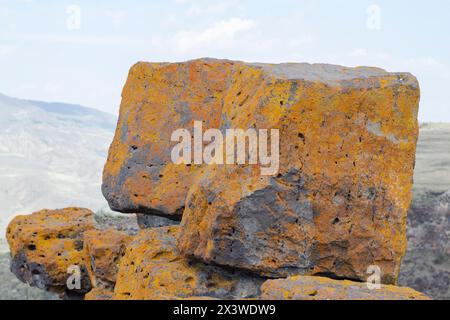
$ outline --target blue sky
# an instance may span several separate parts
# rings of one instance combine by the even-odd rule
[[[117,114],[120,101],[120,94],[130,66],[139,61],[181,61],[204,56],[262,62],[317,62],[356,66],[362,65],[383,67],[389,71],[408,71],[418,77],[422,90],[420,121],[450,121],[450,1],[444,0],[412,1],[402,0],[373,1],[357,0],[323,0],[245,1],[175,0],[155,1],[121,0],[112,1],[64,0],[0,0],[0,92],[11,96],[49,101],[60,101],[81,104]]]

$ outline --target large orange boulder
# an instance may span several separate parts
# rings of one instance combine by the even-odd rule
[[[361,283],[344,280],[337,281],[328,278],[304,276],[297,276],[285,279],[269,280],[262,285],[261,290],[261,299],[266,300],[430,300],[430,298],[423,294],[412,289],[404,287],[398,287],[390,285],[383,285],[377,288],[373,287],[369,288],[366,283]]]
[[[280,164],[278,174],[271,176],[261,176],[261,165],[207,166],[187,194],[178,247],[183,254],[201,259],[206,262],[245,269],[270,277],[276,277],[300,274],[320,274],[365,281],[368,267],[376,264],[382,271],[384,283],[395,283],[406,247],[406,216],[410,202],[418,127],[417,119],[419,96],[419,88],[416,78],[406,73],[390,73],[376,68],[348,68],[326,65],[289,64],[279,65],[254,65],[235,63],[222,108],[222,123],[231,128],[279,129]]]
[[[93,212],[87,209],[75,208],[67,208],[59,210],[44,210],[28,215],[23,215],[15,217],[7,228],[7,239],[12,256],[11,271],[22,281],[32,286],[70,296],[80,295],[90,290],[91,286],[85,266],[83,251],[83,237],[85,232],[94,228]],[[68,288],[67,283],[71,274],[79,271],[80,287]]]
[[[406,246],[406,214],[411,198],[412,177],[418,128],[417,118],[419,97],[419,88],[416,78],[406,73],[389,73],[381,69],[364,67],[351,68],[329,65],[291,64],[272,65],[208,59],[202,59],[181,63],[139,63],[132,68],[124,89],[118,125],[103,176],[103,192],[113,210],[159,215],[177,220],[183,216],[178,246],[183,255],[226,266],[249,270],[264,276],[277,277],[298,274],[319,274],[364,281],[368,266],[377,265],[382,271],[384,283],[395,283]],[[203,129],[216,128],[225,133],[227,129],[279,130],[279,170],[270,175],[262,175],[262,164],[225,165],[176,164],[171,161],[172,146],[171,135],[177,128],[192,129],[196,120],[202,122]]]
[[[207,265],[200,262],[187,259],[179,255],[176,245],[176,236],[179,231],[179,227],[175,226],[142,230],[128,245],[126,253],[121,262],[114,292],[114,299],[122,300],[181,299],[196,297],[229,298],[250,298],[259,296],[259,288],[264,279],[245,275],[238,271],[228,271],[216,266]]]

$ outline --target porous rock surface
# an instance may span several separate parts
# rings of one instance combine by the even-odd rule
[[[105,288],[103,288],[97,287],[99,288],[94,288],[85,295],[84,300],[92,301],[99,300],[112,300],[113,294],[114,293],[110,290]]]
[[[189,260],[179,255],[176,245],[176,236],[179,231],[179,227],[175,226],[142,230],[128,245],[125,255],[122,260],[114,292],[114,299],[122,300],[175,299],[180,299],[192,297],[208,297],[225,299],[254,298],[259,295],[259,288],[264,279],[258,277],[246,275],[236,270],[225,270],[219,267],[205,264],[201,262]]]
[[[131,236],[123,232],[111,228],[104,230],[88,230],[84,235],[84,259],[87,271],[89,275],[90,281],[93,288],[113,289],[115,284],[119,266],[122,257],[125,253],[127,243],[131,240]]]
[[[83,286],[83,290],[77,292],[67,291],[63,284],[68,276],[64,268],[52,269],[52,277],[60,279],[59,286],[54,286],[56,282],[39,287],[60,293],[65,291],[66,298],[83,298],[87,300],[136,299],[185,299],[192,300],[215,299],[380,299],[425,299],[428,298],[410,289],[384,285],[380,290],[368,290],[364,284],[342,280],[338,281],[317,277],[294,277],[286,279],[269,280],[235,269],[227,269],[214,265],[210,265],[181,256],[176,246],[177,235],[180,231],[180,226],[144,229],[136,235],[130,235],[114,229],[92,229],[90,221],[91,213],[86,211],[87,224],[73,216],[79,211],[73,208],[63,210],[52,211],[52,218],[58,222],[51,224],[58,232],[60,240],[65,235],[84,240],[82,251],[85,257],[78,256],[78,263],[89,276],[82,283],[92,283],[92,291],[89,286]],[[72,246],[46,246],[39,257],[31,256],[22,267],[30,270],[44,261],[37,259],[45,255],[50,264],[61,253],[65,256],[72,256],[81,249]],[[43,220],[35,218],[40,214],[35,214],[19,219],[10,225],[12,239],[10,243],[12,247],[16,246],[16,234],[26,225],[26,229],[38,230],[30,234],[26,232],[34,245],[36,236],[43,234],[39,229]],[[42,274],[31,271],[35,282],[43,283],[39,278]],[[68,226],[70,233],[63,232]],[[60,252],[61,247],[68,250]]]
[[[350,68],[328,65],[290,64],[273,65],[209,59],[200,59],[181,63],[138,63],[131,69],[124,89],[117,130],[104,168],[102,191],[114,211],[139,214],[137,221],[142,230],[138,232],[135,222],[118,222],[122,231],[110,227],[118,223],[92,224],[91,212],[73,208],[52,212],[47,211],[14,219],[8,230],[8,238],[14,258],[13,267],[21,280],[48,289],[64,290],[67,266],[59,260],[60,253],[71,264],[80,264],[86,284],[80,294],[88,293],[85,299],[254,299],[304,299],[415,299],[426,298],[412,290],[386,286],[376,293],[368,293],[361,282],[366,281],[368,266],[380,267],[383,284],[396,284],[401,261],[406,249],[406,216],[410,201],[418,126],[417,119],[419,92],[417,80],[408,73],[391,73],[375,68]],[[262,165],[176,165],[171,160],[171,135],[176,128],[192,129],[195,120],[202,121],[203,129],[218,128],[224,133],[229,129],[278,129],[280,133],[280,164],[278,172],[268,176],[261,174]],[[47,247],[33,241],[36,237],[50,243]],[[290,278],[265,281],[269,278],[286,278]]]
[[[11,271],[22,281],[32,286],[62,294],[72,295],[83,294],[92,288],[85,268],[83,250],[83,236],[86,231],[94,228],[93,212],[87,209],[75,208],[67,208],[59,210],[44,210],[28,215],[23,215],[15,217],[7,228],[7,239],[12,256]],[[81,289],[67,292],[68,269],[72,266],[78,266],[81,272]]]
[[[201,59],[182,63],[139,63],[132,68],[123,91],[119,122],[104,171],[103,192],[112,209],[124,212],[138,212],[182,219],[179,248],[182,253],[208,262],[252,271],[264,276],[277,277],[298,274],[319,274],[364,281],[368,266],[377,264],[383,271],[383,283],[395,283],[406,247],[406,214],[410,201],[418,125],[417,121],[419,88],[416,78],[407,73],[391,73],[375,68],[347,68],[333,65],[285,64],[278,65],[254,64],[223,60]],[[192,128],[195,120],[202,121],[204,129],[280,129],[280,171],[274,176],[262,176],[260,165],[177,165],[171,162],[171,133],[178,128]]]
[[[208,166],[198,181],[190,190],[186,200],[179,245],[182,253],[213,263],[247,269],[265,276],[276,277],[298,274],[330,275],[336,277],[365,281],[367,268],[375,264],[382,269],[384,283],[395,283],[406,247],[406,217],[412,194],[412,182],[418,127],[417,119],[419,92],[417,80],[409,74],[391,73],[371,68],[348,68],[325,65],[263,65],[259,68],[249,65],[237,64],[235,78],[228,90],[231,100],[225,101],[222,115],[223,121],[233,128],[278,128],[280,132],[280,170],[276,176],[261,176],[258,166]]]
[[[410,288],[398,287],[390,285],[383,285],[379,288],[369,289],[366,283],[361,283],[344,280],[339,281],[321,277],[301,276],[296,276],[285,279],[269,280],[262,285],[261,290],[261,299],[268,300],[430,300],[427,296]]]

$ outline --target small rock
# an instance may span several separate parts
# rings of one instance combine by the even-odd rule
[[[92,288],[84,265],[83,248],[83,236],[86,231],[94,228],[93,212],[87,209],[75,208],[67,208],[59,210],[44,210],[28,215],[23,215],[15,217],[7,228],[7,237],[12,257],[11,270],[21,281],[38,288],[59,293],[66,298],[80,297]],[[81,288],[68,291],[67,284],[69,268],[74,266],[79,268],[81,275]]]
[[[390,285],[384,285],[379,289],[370,290],[365,283],[361,283],[344,280],[334,280],[322,277],[300,276],[295,276],[285,279],[269,280],[264,283],[261,288],[261,299],[266,300],[430,300],[427,296],[412,289],[403,287],[398,287]]]

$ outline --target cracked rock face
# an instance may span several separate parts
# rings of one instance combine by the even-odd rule
[[[261,299],[266,300],[430,300],[427,296],[412,289],[403,287],[397,287],[389,285],[384,285],[379,289],[370,290],[365,283],[360,283],[348,281],[338,281],[326,278],[305,276],[296,276],[287,279],[269,280],[262,285],[261,290]]]
[[[126,254],[122,259],[113,298],[118,300],[179,299],[191,297],[206,297],[227,299],[256,298],[259,294],[259,288],[264,279],[258,277],[246,275],[236,270],[230,271],[218,267],[187,259],[179,255],[176,245],[176,236],[179,231],[179,227],[175,226],[142,230],[127,246]]]
[[[202,59],[181,63],[138,63],[131,70],[124,89],[118,125],[103,174],[103,192],[113,210],[166,216],[174,220],[182,219],[178,247],[182,254],[212,263],[249,270],[264,276],[281,277],[296,274],[316,274],[365,281],[367,268],[374,264],[382,269],[384,283],[395,283],[406,246],[406,213],[411,200],[411,189],[418,128],[417,118],[419,97],[419,88],[416,78],[407,73],[391,73],[375,68],[354,68],[317,64],[251,64],[225,60]],[[170,141],[172,132],[179,128],[192,129],[195,120],[203,122],[203,129],[278,129],[280,133],[280,171],[272,176],[261,176],[260,165],[176,165],[170,160],[171,149],[176,143]]]
[[[68,298],[79,296],[90,290],[91,286],[84,262],[83,251],[83,236],[85,231],[94,228],[93,212],[87,209],[72,208],[57,210],[44,210],[25,216],[16,216],[7,228],[7,238],[12,256],[11,271],[22,281],[32,286],[51,291],[64,295]],[[81,272],[81,288],[68,292],[66,284],[69,276],[68,271],[70,266],[78,266]]]

